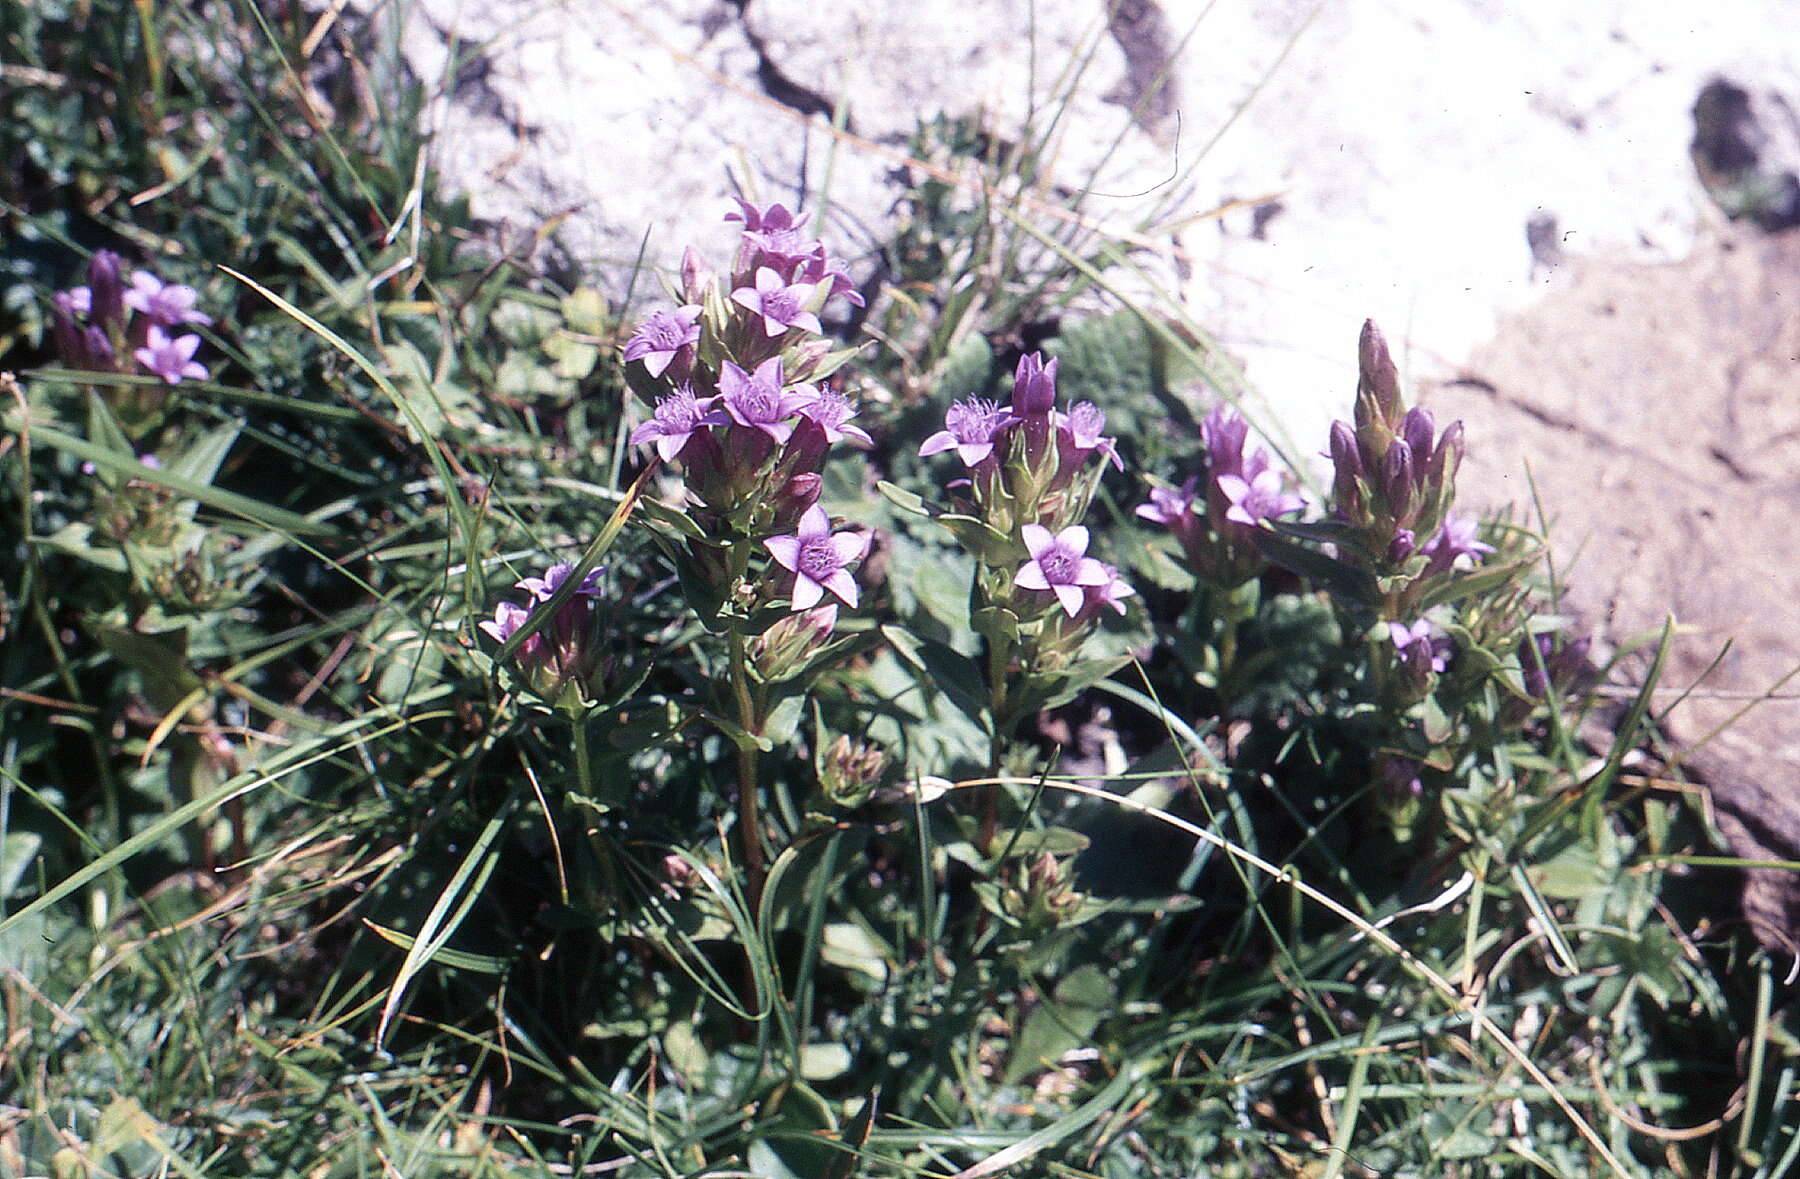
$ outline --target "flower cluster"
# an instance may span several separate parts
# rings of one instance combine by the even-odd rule
[[[1468,568],[1494,549],[1477,538],[1474,522],[1453,514],[1454,480],[1463,455],[1463,427],[1457,421],[1439,433],[1432,412],[1421,407],[1405,409],[1394,364],[1382,334],[1371,322],[1365,323],[1359,345],[1359,379],[1353,424],[1337,420],[1331,427],[1328,453],[1333,465],[1334,496],[1339,517],[1360,534],[1362,552],[1378,574],[1415,579]]]
[[[197,334],[175,334],[186,324],[209,325],[212,318],[195,308],[199,297],[191,286],[165,283],[147,270],[132,273],[129,290],[123,285],[121,258],[113,251],[100,250],[89,259],[88,284],[57,292],[52,299],[52,328],[54,341],[64,362],[72,368],[98,372],[124,372],[119,357],[129,355],[143,370],[174,386],[184,379],[206,379],[207,369],[193,360],[201,341]]]
[[[1220,405],[1202,422],[1202,438],[1206,453],[1205,475],[1188,478],[1178,489],[1153,488],[1149,501],[1137,507],[1136,515],[1166,528],[1181,546],[1194,575],[1227,589],[1242,584],[1266,566],[1258,548],[1258,538],[1271,521],[1303,511],[1306,501],[1288,487],[1266,450],[1259,447],[1245,454],[1249,426],[1237,412]]]
[[[591,570],[555,614],[529,634],[514,653],[515,665],[525,685],[547,706],[578,710],[600,697],[613,660],[609,654],[602,654],[598,631],[602,594],[599,584],[602,570]],[[509,641],[555,596],[575,570],[571,563],[554,563],[541,577],[525,577],[514,585],[528,595],[525,605],[503,600],[495,606],[494,618],[477,623],[480,629],[500,644]]]
[[[791,611],[812,611],[827,594],[854,608],[859,592],[849,568],[868,553],[867,534],[831,531],[828,515],[818,504],[823,466],[837,443],[869,447],[871,436],[854,421],[858,408],[827,379],[851,353],[832,354],[818,313],[834,294],[859,305],[863,298],[822,244],[801,234],[808,217],[776,204],[763,209],[742,200],[727,220],[743,224],[733,268],[724,285],[691,248],[684,259],[680,307],[650,314],[624,346],[627,376],[634,390],[655,404],[651,416],[632,432],[631,444],[653,447],[661,461],[680,464],[688,493],[690,567],[727,603],[737,594],[746,571],[742,553],[762,551],[772,558]]]
[[[948,407],[942,429],[925,438],[918,452],[924,458],[954,450],[967,475],[952,485],[968,492],[953,514],[944,517],[988,569],[1005,569],[1006,578],[987,578],[982,589],[990,602],[1024,618],[1060,606],[1066,635],[1106,610],[1125,613],[1125,599],[1136,593],[1114,567],[1087,555],[1089,531],[1080,524],[1104,466],[1124,467],[1112,438],[1105,435],[1105,415],[1093,402],[1076,402],[1065,412],[1055,408],[1057,360],[1030,353],[1019,360],[1008,405],[973,396]],[[985,528],[957,527],[972,518]]]
[[[63,363],[72,369],[102,373],[140,372],[160,378],[168,386],[209,377],[207,368],[194,360],[202,339],[183,327],[212,324],[211,317],[197,309],[198,293],[190,286],[166,283],[149,271],[137,270],[126,287],[120,255],[101,249],[90,258],[86,283],[52,295],[52,338]],[[117,406],[128,428],[154,415],[161,402],[153,393],[140,393]]]

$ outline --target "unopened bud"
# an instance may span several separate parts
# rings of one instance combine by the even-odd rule
[[[852,742],[847,735],[839,735],[823,754],[819,768],[821,788],[832,803],[845,809],[857,807],[868,799],[879,785],[887,769],[887,757],[879,747],[859,742]]]
[[[1446,428],[1427,464],[1423,480],[1434,492],[1454,483],[1464,453],[1464,430],[1462,422],[1458,420]]]
[[[1424,463],[1432,456],[1434,440],[1436,435],[1434,415],[1428,410],[1418,406],[1407,411],[1402,421],[1400,433],[1410,447],[1417,463]]]
[[[1358,398],[1359,404],[1367,399],[1377,418],[1392,428],[1401,417],[1401,398],[1397,372],[1384,338],[1373,321],[1365,321],[1359,342],[1359,369]]]
[[[1383,465],[1383,490],[1393,522],[1401,527],[1409,523],[1414,504],[1414,461],[1412,449],[1404,439],[1396,438],[1389,446]]]
[[[1334,469],[1334,496],[1337,508],[1353,523],[1363,523],[1364,506],[1361,480],[1365,473],[1353,431],[1347,423],[1340,420],[1333,422],[1329,437],[1329,453]]]
[[[90,322],[108,329],[123,323],[124,310],[121,260],[118,254],[109,250],[99,250],[91,257],[88,272],[91,305]]]
[[[681,278],[684,301],[691,305],[705,305],[707,293],[717,283],[715,274],[702,255],[691,245],[684,250],[681,268]]]
[[[93,371],[110,372],[116,370],[116,358],[112,343],[107,333],[100,326],[88,326],[83,334],[83,346],[87,363],[85,367]]]

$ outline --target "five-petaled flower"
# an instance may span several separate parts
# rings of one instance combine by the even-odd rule
[[[209,371],[193,359],[201,341],[199,336],[190,334],[171,339],[159,325],[151,325],[148,331],[145,345],[135,350],[133,355],[144,367],[170,385],[177,384],[184,378],[205,380]]]
[[[1426,668],[1434,672],[1442,672],[1448,667],[1448,644],[1434,638],[1430,622],[1422,618],[1413,622],[1410,626],[1397,622],[1388,623],[1389,636],[1402,662],[1422,672]]]
[[[848,424],[848,420],[859,412],[841,392],[833,389],[826,389],[798,409],[801,416],[809,419],[820,427],[828,444],[850,438],[864,446],[873,445],[873,438],[859,426]]]
[[[1149,502],[1140,505],[1134,510],[1137,516],[1177,531],[1192,527],[1196,518],[1194,509],[1198,494],[1198,477],[1190,477],[1177,489],[1154,487],[1149,492]]]
[[[994,454],[996,433],[1007,419],[993,401],[973,397],[953,404],[945,413],[945,429],[926,437],[918,452],[921,457],[927,457],[955,447],[965,466],[972,467]]]
[[[764,362],[751,374],[730,361],[723,362],[718,381],[720,392],[718,406],[734,424],[761,431],[778,444],[786,444],[794,429],[793,416],[812,399],[807,393],[783,390],[783,365],[779,355]]]
[[[1094,402],[1082,401],[1073,405],[1067,413],[1057,415],[1060,443],[1069,453],[1069,457],[1076,463],[1084,462],[1088,456],[1098,451],[1114,464],[1116,469],[1123,470],[1124,464],[1117,451],[1114,438],[1104,436],[1105,414]]]
[[[639,425],[630,436],[630,444],[637,445],[654,441],[659,455],[665,461],[672,461],[682,452],[695,432],[711,423],[713,398],[696,398],[690,387],[683,385],[659,401],[651,419]]]
[[[1427,571],[1432,573],[1470,568],[1479,563],[1482,556],[1495,552],[1494,546],[1480,540],[1477,534],[1477,521],[1451,512],[1445,515],[1439,530],[1421,550],[1430,560]]]
[[[796,576],[790,602],[794,611],[809,610],[818,605],[827,590],[853,609],[858,604],[858,586],[846,566],[864,557],[870,542],[866,533],[831,532],[829,517],[824,508],[815,504],[803,514],[793,535],[770,537],[763,542],[777,563]]]
[[[1225,513],[1226,520],[1256,528],[1262,521],[1302,510],[1306,503],[1301,496],[1283,491],[1282,477],[1277,470],[1252,461],[1245,469],[1251,476],[1248,480],[1240,475],[1230,474],[1219,476],[1216,483],[1230,504]],[[1253,459],[1267,459],[1263,452],[1258,451]]]
[[[684,351],[693,347],[699,339],[701,332],[698,321],[703,309],[696,304],[671,310],[659,310],[651,314],[636,330],[625,346],[624,357],[626,362],[641,361],[651,378],[660,378]]]
[[[774,269],[764,266],[756,270],[754,288],[742,287],[732,292],[731,300],[761,318],[764,332],[770,338],[780,337],[792,328],[799,328],[814,334],[822,334],[823,328],[816,314],[808,309],[808,303],[814,297],[815,285],[808,283],[787,283]]]
[[[162,327],[174,327],[184,323],[207,325],[212,323],[211,317],[195,308],[199,296],[193,287],[182,284],[166,284],[154,274],[140,270],[131,275],[132,289],[123,293],[123,303]]]
[[[1039,524],[1026,524],[1020,532],[1031,558],[1015,573],[1014,584],[1021,588],[1053,592],[1068,615],[1072,617],[1080,613],[1087,598],[1086,588],[1108,586],[1115,578],[1099,560],[1085,556],[1089,541],[1088,529],[1080,525],[1072,525],[1055,534]]]
[[[534,604],[548,601],[561,587],[576,567],[571,562],[560,562],[551,566],[542,577],[528,577],[518,581],[515,586],[526,591]],[[574,595],[597,599],[601,596],[599,582],[604,570],[597,568],[589,570]]]

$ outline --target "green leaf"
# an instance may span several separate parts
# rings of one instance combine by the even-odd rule
[[[894,505],[904,511],[923,517],[931,516],[922,497],[892,483],[883,480],[877,482],[877,490]]]
[[[146,466],[134,457],[122,455],[49,426],[33,423],[30,427],[33,444],[42,443],[94,464],[99,469],[167,488],[220,510],[293,535],[336,536],[337,529],[294,513],[239,494],[219,489],[177,475],[170,471]]]

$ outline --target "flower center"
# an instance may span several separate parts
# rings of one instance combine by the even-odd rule
[[[814,581],[822,581],[842,567],[836,550],[828,536],[818,536],[802,541],[796,563],[801,574]]]
[[[1046,581],[1052,585],[1072,584],[1078,567],[1078,558],[1071,552],[1061,546],[1053,546],[1042,553],[1036,558],[1036,562]]]

